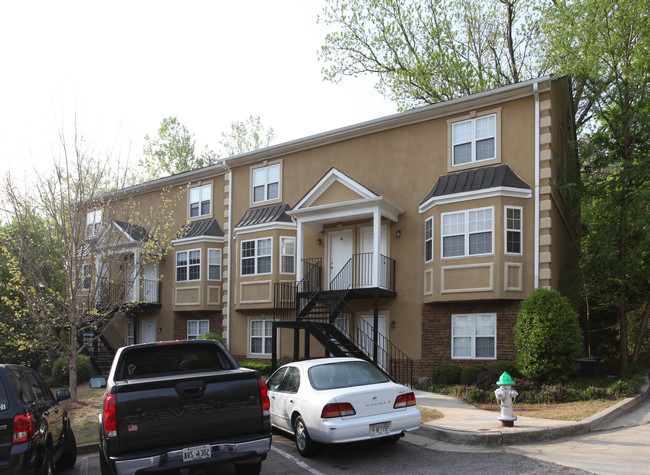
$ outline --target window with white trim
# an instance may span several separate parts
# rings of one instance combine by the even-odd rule
[[[266,355],[272,353],[272,320],[250,320],[250,354]]]
[[[496,359],[496,314],[474,314],[452,315],[452,359]]]
[[[433,260],[433,217],[425,219],[425,231],[424,235],[425,249],[424,248],[425,254],[425,262],[429,262]]]
[[[241,253],[241,275],[246,275],[269,274],[272,272],[272,238],[262,238],[242,242]]]
[[[522,208],[518,207],[505,207],[505,252],[509,254],[522,255]]]
[[[488,255],[493,253],[493,221],[494,210],[492,207],[441,214],[442,226],[442,258]]]
[[[89,238],[93,238],[99,236],[101,231],[102,215],[102,210],[95,210],[87,212],[86,237]]]
[[[90,290],[92,285],[92,264],[85,263],[81,265],[79,278],[80,284],[80,288],[83,290]]]
[[[208,280],[221,280],[221,259],[222,253],[221,249],[214,248],[210,248],[207,252],[208,252]]]
[[[496,129],[497,117],[495,113],[490,115],[484,116],[458,122],[452,124],[452,163],[454,166],[494,159],[496,159]]]
[[[197,250],[181,251],[176,252],[176,281],[179,282],[193,281],[200,280],[201,272],[201,249],[195,249]]]
[[[279,199],[280,183],[280,173],[281,169],[279,163],[265,167],[255,168],[252,172],[252,202],[257,203]]]
[[[209,333],[209,320],[188,320],[187,325],[187,340],[195,340],[199,336],[205,333]]]
[[[212,203],[212,183],[190,188],[189,195],[189,217],[194,218],[206,216],[210,216],[212,213],[211,201]]]
[[[280,237],[280,253],[281,267],[280,272],[286,274],[295,274],[295,237]]]
[[[126,324],[127,328],[126,335],[126,343],[127,345],[131,345],[135,344],[135,324],[134,320],[127,320]]]

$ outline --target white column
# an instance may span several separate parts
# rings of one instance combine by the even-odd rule
[[[297,221],[296,244],[295,248],[296,252],[296,280],[297,282],[301,280],[303,276],[302,264],[303,254],[303,224],[302,220],[298,219]]]
[[[373,264],[372,287],[379,287],[380,257],[380,251],[379,253],[380,245],[381,220],[381,216],[378,209],[376,209],[373,214]]]

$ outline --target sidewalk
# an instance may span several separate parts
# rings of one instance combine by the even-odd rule
[[[646,382],[639,396],[624,399],[615,405],[585,420],[578,422],[553,420],[519,416],[512,427],[502,427],[501,422],[496,419],[499,413],[479,409],[469,404],[451,397],[422,391],[415,391],[418,406],[432,407],[443,413],[444,417],[435,421],[424,423],[413,434],[445,442],[491,446],[523,444],[551,440],[561,437],[580,435],[599,430],[612,429],[615,425],[615,421],[647,398],[650,393],[650,386],[646,377]],[[513,414],[517,415],[516,401]],[[634,425],[634,420],[625,423]],[[641,419],[636,425],[644,423]]]

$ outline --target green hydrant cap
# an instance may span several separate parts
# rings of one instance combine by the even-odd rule
[[[499,379],[496,384],[500,386],[505,386],[514,385],[515,383],[511,377],[507,372],[504,372]]]

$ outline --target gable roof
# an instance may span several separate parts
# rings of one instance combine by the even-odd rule
[[[486,167],[468,170],[440,176],[425,197],[420,203],[420,207],[431,199],[448,195],[479,191],[497,188],[512,188],[528,190],[532,188],[514,172],[507,163],[495,166]]]
[[[125,222],[117,220],[113,220],[113,224],[131,241],[141,242],[145,242],[149,240],[149,235],[147,231],[144,227],[130,223]]]
[[[292,209],[288,204],[282,203],[268,206],[250,209],[247,210],[242,218],[235,226],[235,228],[250,226],[267,224],[277,222],[281,222],[292,223],[292,219],[285,213]]]

